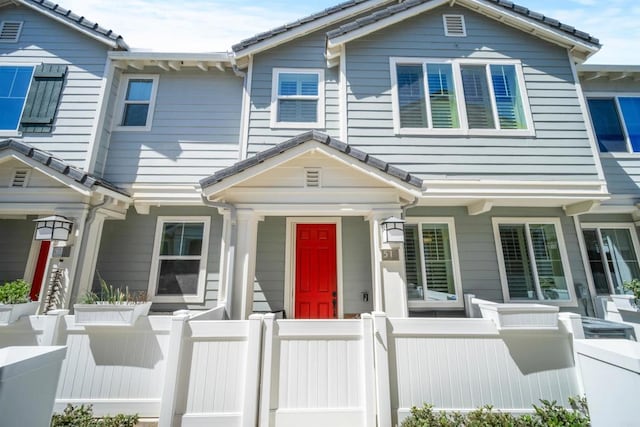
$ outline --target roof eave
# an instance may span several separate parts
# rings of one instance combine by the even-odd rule
[[[531,34],[570,50],[571,54],[581,63],[600,50],[600,44],[591,43],[562,31],[518,14],[501,7],[474,0],[453,0],[461,5],[510,26],[526,31]],[[337,64],[342,51],[342,46],[347,43],[409,18],[452,2],[448,0],[441,0],[420,4],[362,27],[331,37],[327,37],[326,56],[329,65],[333,66]]]
[[[21,5],[22,5],[40,13],[44,14],[54,20],[70,28],[74,29],[95,40],[105,44],[113,49],[120,50],[128,50],[129,48],[120,35],[115,39],[113,39],[90,30],[89,28],[84,27],[78,23],[74,23],[60,16],[45,8],[40,7],[25,0],[15,0]]]
[[[291,30],[287,30],[273,36],[267,37],[262,40],[245,47],[241,47],[243,42],[236,44],[232,48],[235,59],[240,66],[247,63],[242,59],[255,54],[270,49],[294,39],[306,35],[352,16],[357,15],[385,4],[394,0],[369,0],[344,10],[304,24]]]

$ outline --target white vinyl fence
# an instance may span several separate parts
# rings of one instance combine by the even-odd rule
[[[572,348],[572,332],[579,328],[579,315],[561,314],[559,330],[501,331],[489,319],[389,319],[382,313],[364,314],[357,320],[278,320],[272,315],[253,315],[246,321],[210,320],[221,316],[216,312],[191,316],[183,311],[171,316],[141,317],[133,327],[75,326],[74,317],[58,312],[48,316],[32,316],[0,329],[0,347],[12,345],[68,345],[57,394],[56,407],[59,411],[67,403],[92,403],[98,414],[125,412],[158,419],[160,426],[363,426],[394,426],[407,415],[411,406],[432,403],[436,409],[467,411],[488,403],[510,412],[526,412],[541,398],[567,403],[567,396],[582,394]]]

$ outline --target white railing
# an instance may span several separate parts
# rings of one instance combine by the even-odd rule
[[[124,412],[159,419],[159,426],[278,426],[283,425],[326,426],[390,426],[401,421],[413,405],[433,404],[437,410],[470,410],[487,403],[510,412],[526,412],[542,398],[566,403],[569,396],[581,394],[572,347],[572,332],[578,333],[580,317],[562,313],[557,330],[500,331],[490,319],[388,319],[384,313],[364,314],[357,320],[278,320],[273,314],[253,315],[247,321],[201,320],[217,314],[213,312],[194,316],[188,312],[176,312],[174,316],[143,316],[131,327],[78,326],[72,317],[58,314],[20,319],[18,323],[0,328],[0,347],[11,345],[67,345],[68,350],[57,392],[56,409],[61,410],[66,403],[92,403],[97,414]]]

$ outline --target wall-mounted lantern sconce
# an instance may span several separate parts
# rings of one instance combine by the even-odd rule
[[[394,217],[390,217],[381,222],[382,236],[382,243],[393,243],[404,244],[404,225],[405,221],[399,218]]]
[[[73,224],[73,222],[62,216],[55,215],[49,217],[36,219],[36,231],[35,240],[67,241],[68,241]]]

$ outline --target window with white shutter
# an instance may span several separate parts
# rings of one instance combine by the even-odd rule
[[[408,218],[405,227],[405,268],[408,298],[410,307],[416,307],[432,305],[441,306],[461,306],[461,289],[453,220],[449,218],[424,218],[420,219]]]
[[[426,59],[417,61],[413,58],[391,58],[394,118],[394,126],[396,133],[419,134],[423,133],[508,136],[533,135],[533,127],[528,101],[524,95],[523,78],[520,64],[514,61],[498,61],[487,63],[462,59]]]
[[[273,76],[271,127],[304,128],[324,128],[324,102],[323,89],[324,70],[294,69],[274,69]]]
[[[503,279],[503,285],[505,300],[533,300],[570,301],[572,297],[569,289],[570,275],[567,265],[567,257],[562,238],[559,220],[555,219],[532,219],[494,218],[494,225],[499,263]]]

